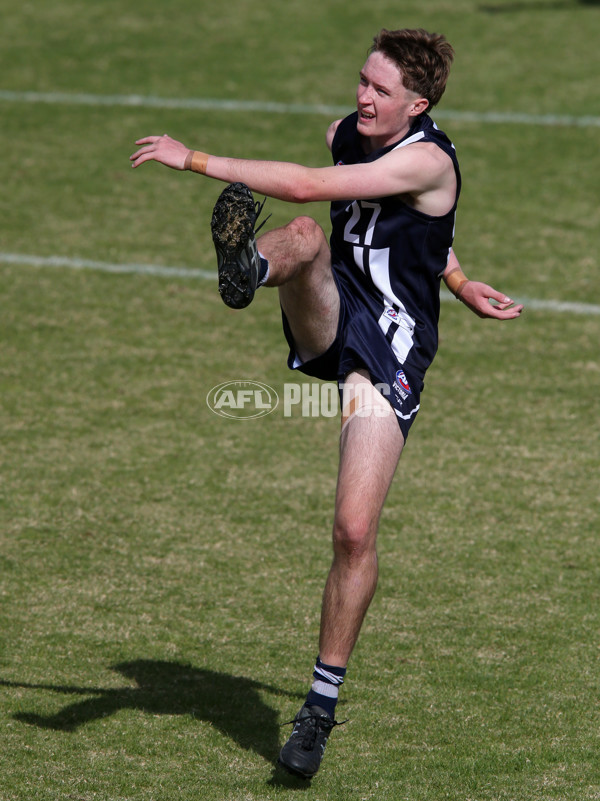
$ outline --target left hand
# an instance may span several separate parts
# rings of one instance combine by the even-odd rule
[[[185,163],[189,150],[186,146],[166,135],[160,136],[150,136],[137,140],[135,144],[142,147],[129,157],[134,169],[147,161],[153,160],[171,168],[184,171]]]
[[[517,304],[510,298],[494,289],[490,286],[481,282],[469,280],[462,288],[459,299],[481,318],[492,318],[500,320],[514,319],[520,316],[523,309],[523,304]]]

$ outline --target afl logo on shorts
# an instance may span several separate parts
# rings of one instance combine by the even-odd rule
[[[398,384],[406,393],[411,394],[411,389],[405,373],[403,370],[398,370],[396,373],[396,381]]]

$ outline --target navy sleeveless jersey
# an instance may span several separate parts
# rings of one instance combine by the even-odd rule
[[[397,197],[386,197],[369,200],[337,201],[331,204],[332,235],[330,241],[333,267],[338,281],[342,283],[350,294],[361,301],[375,320],[399,363],[422,378],[435,355],[438,346],[439,294],[441,276],[446,267],[453,239],[456,208],[461,184],[460,174],[454,146],[428,115],[421,115],[406,136],[397,142],[367,155],[361,148],[361,138],[356,130],[357,116],[356,111],[339,124],[332,145],[334,165],[371,162],[394,149],[418,142],[433,142],[452,158],[457,178],[457,192],[453,208],[443,216],[433,217],[416,210]]]

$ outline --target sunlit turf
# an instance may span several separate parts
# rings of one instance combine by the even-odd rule
[[[275,412],[254,421],[220,419],[205,403],[210,388],[234,378],[262,381],[281,394],[290,380],[277,298],[264,290],[243,314],[225,309],[211,279],[178,279],[2,264],[0,268],[0,639],[0,801],[199,799],[236,801],[292,798],[433,801],[586,801],[600,797],[598,742],[599,574],[598,316],[527,310],[521,320],[501,325],[479,320],[456,302],[442,304],[441,345],[380,526],[380,583],[342,690],[341,715],[350,721],[333,733],[321,772],[311,784],[294,781],[275,768],[276,754],[307,688],[316,651],[321,590],[328,567],[340,420]],[[599,115],[596,77],[600,8],[589,2],[407,3],[401,11],[392,2],[227,4],[223,9],[186,1],[138,6],[58,0],[44,5],[3,3],[1,89],[352,103],[356,72],[376,28],[418,24],[446,32],[458,53],[444,108]],[[325,116],[2,103],[0,252],[214,270],[208,222],[220,185],[150,165],[132,172],[127,161],[137,137],[165,131],[199,148],[234,155],[325,164]],[[455,122],[444,124],[458,148],[464,180],[455,248],[467,272],[519,297],[598,304],[598,129]],[[269,201],[274,226],[302,210],[327,225],[326,207],[291,208]]]

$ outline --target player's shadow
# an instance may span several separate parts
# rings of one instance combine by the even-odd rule
[[[44,716],[33,713],[20,713],[13,716],[16,720],[43,728],[72,732],[93,721],[106,717],[124,709],[132,709],[152,714],[185,715],[208,722],[243,748],[255,752],[275,765],[279,747],[280,726],[277,719],[277,713],[262,700],[260,691],[282,694],[281,690],[246,678],[233,676],[174,662],[147,660],[136,660],[115,665],[111,668],[136,684],[117,688],[98,688],[44,684],[29,684],[0,680],[0,686],[48,690],[67,695],[84,696],[83,700],[73,701],[52,716]]]

